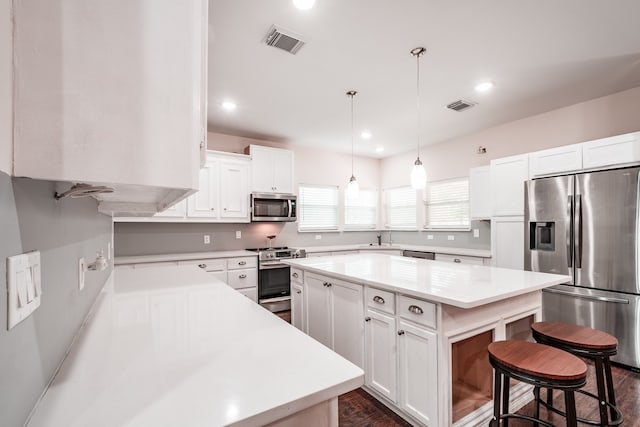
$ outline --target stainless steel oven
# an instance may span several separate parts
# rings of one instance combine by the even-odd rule
[[[258,252],[258,300],[261,305],[273,312],[284,311],[290,309],[290,267],[282,262],[283,259],[297,258],[306,256],[306,252],[302,250],[283,247],[277,248],[269,248],[249,249]]]
[[[291,222],[296,221],[297,203],[297,196],[288,194],[273,194],[253,193],[251,196],[251,220],[255,222],[262,222],[266,221],[275,222]]]

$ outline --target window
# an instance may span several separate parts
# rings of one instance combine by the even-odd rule
[[[299,188],[298,205],[298,229],[301,231],[324,230],[338,230],[338,186],[327,186],[300,184]]]
[[[377,216],[378,194],[376,190],[359,190],[357,197],[349,197],[349,193],[345,191],[345,229],[375,229],[377,226]]]
[[[416,229],[416,191],[410,187],[400,187],[385,190],[385,228],[399,228]]]
[[[450,180],[434,182],[428,184],[426,206],[426,223],[425,228],[432,229],[470,229],[469,204],[469,179],[466,177]]]

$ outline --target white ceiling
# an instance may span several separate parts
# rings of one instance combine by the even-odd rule
[[[425,46],[428,52],[421,58],[421,138],[423,145],[440,142],[488,127],[635,87],[640,85],[640,0],[547,0],[525,1],[499,0],[316,0],[316,6],[307,12],[294,9],[291,0],[210,0],[208,123],[210,131],[350,152],[350,100],[344,93],[351,88],[359,91],[355,99],[355,152],[360,155],[383,157],[414,149],[417,143],[416,120],[416,61],[408,52],[416,46]],[[308,42],[295,56],[261,42],[273,23],[301,34]],[[458,113],[443,107],[460,97],[480,103],[477,107]],[[474,84],[491,79],[497,86],[488,94],[475,93]],[[238,109],[230,113],[219,108],[224,99],[237,101]],[[364,128],[374,135],[367,142],[358,136]],[[385,151],[379,155],[374,149],[382,145]]]

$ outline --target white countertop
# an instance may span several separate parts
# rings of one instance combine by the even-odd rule
[[[532,272],[501,268],[418,259],[379,254],[353,254],[327,257],[318,257],[283,261],[289,265],[313,272],[368,285],[462,308],[472,308],[570,281],[570,276]]]
[[[82,427],[145,426],[177,426],[264,425],[363,385],[363,371],[359,368],[195,266],[159,266],[142,269],[117,268],[105,286],[63,364],[34,413],[28,426]]]
[[[382,245],[370,244],[337,245],[331,246],[308,246],[303,248],[309,253],[328,252],[359,250],[410,250],[446,254],[487,258],[491,257],[491,250],[485,249],[473,249],[449,247],[443,247],[401,244],[393,244],[383,243]]]
[[[129,256],[120,256],[114,258],[115,265],[135,264],[144,263],[163,262],[206,259],[227,258],[250,256],[257,256],[257,253],[245,250],[233,250],[231,251],[218,251],[206,252],[184,253],[163,254],[151,255]]]

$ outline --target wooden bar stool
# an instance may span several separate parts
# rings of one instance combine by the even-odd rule
[[[488,346],[489,360],[495,371],[494,390],[494,415],[489,426],[494,427],[499,426],[501,420],[504,420],[503,425],[507,427],[509,418],[518,418],[527,420],[550,427],[555,427],[551,424],[539,419],[539,408],[537,405],[534,417],[509,412],[509,396],[510,378],[540,387],[563,390],[565,398],[567,427],[577,427],[577,419],[574,392],[586,384],[586,365],[581,359],[567,352],[545,345],[523,341],[503,341],[493,342]]]
[[[613,426],[621,424],[623,420],[622,414],[616,406],[615,394],[612,380],[610,356],[616,355],[618,342],[615,337],[604,332],[587,327],[557,322],[537,322],[531,326],[534,339],[539,343],[551,346],[594,361],[597,385],[597,396],[581,389],[579,392],[597,399],[599,403],[600,422],[578,418],[578,421],[592,425]],[[535,390],[537,405],[541,403],[549,409],[557,413],[562,412],[553,407],[553,402],[551,389],[547,394],[547,402],[542,401],[539,397],[539,389]],[[610,419],[607,408],[609,408],[611,417]]]

